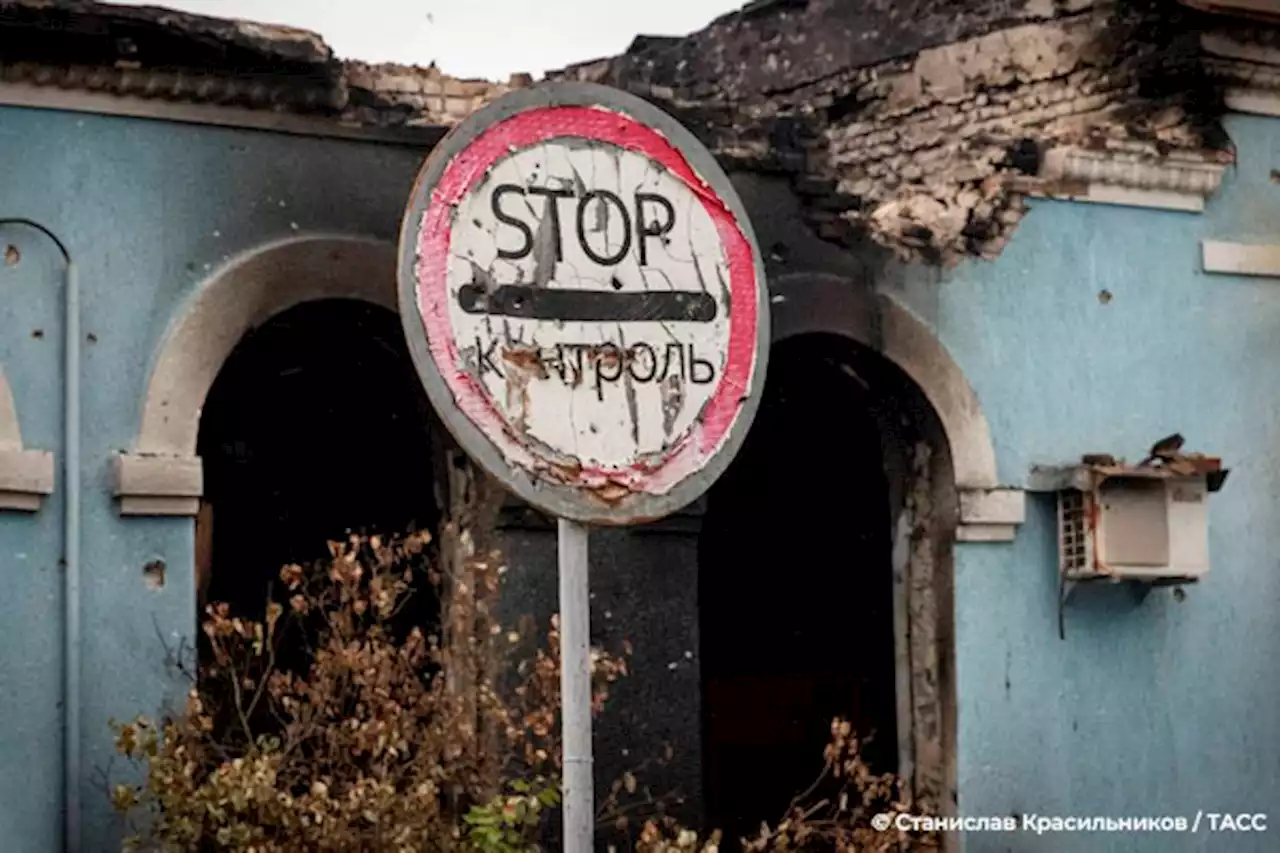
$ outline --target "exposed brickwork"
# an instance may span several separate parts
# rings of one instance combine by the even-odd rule
[[[988,2],[761,0],[682,40],[633,46],[623,57],[572,67],[558,76],[604,82],[636,92],[677,114],[733,166],[790,173],[820,234],[838,240],[866,233],[901,256],[948,263],[968,255],[997,255],[1023,214],[1025,194],[1066,192],[1040,173],[1046,150],[1056,148],[1119,152],[1143,165],[1170,161],[1230,162],[1232,152],[1216,121],[1222,104],[1199,49],[1200,12],[1149,0]]]
[[[731,168],[787,173],[817,232],[833,240],[859,241],[866,234],[903,257],[946,263],[968,256],[992,257],[1000,251],[1023,214],[1027,194],[1078,196],[1083,174],[1157,191],[1213,191],[1214,165],[1232,161],[1231,145],[1217,124],[1224,92],[1256,101],[1259,92],[1280,94],[1280,29],[1251,21],[1233,21],[1160,0],[757,0],[685,38],[638,37],[625,55],[576,65],[551,77],[598,81],[636,92],[678,116]],[[310,114],[364,127],[448,126],[513,88],[531,84],[527,74],[502,83],[451,78],[438,69],[339,61],[318,35],[301,30],[81,0],[0,0],[0,80],[119,94]]]
[[[359,62],[344,62],[343,77],[351,94],[343,118],[365,124],[379,124],[398,119],[409,125],[453,125],[490,101],[513,89],[533,84],[529,75],[515,75],[505,84],[479,80],[465,80],[449,77],[433,66],[427,68],[389,64],[372,65]]]

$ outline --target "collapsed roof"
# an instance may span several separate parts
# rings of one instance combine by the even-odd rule
[[[637,93],[678,116],[730,167],[785,174],[805,201],[810,220],[823,236],[856,244],[867,235],[903,257],[947,264],[968,256],[995,257],[1023,215],[1027,194],[1076,197],[1097,180],[1153,192],[1210,194],[1235,153],[1218,120],[1232,91],[1280,90],[1280,35],[1275,28],[1216,15],[1165,0],[756,0],[683,39],[639,39],[623,55],[566,68],[555,77],[602,82]],[[1266,3],[1273,0],[1186,0],[1191,4]]]
[[[828,239],[861,245],[868,236],[903,257],[939,263],[997,255],[1024,214],[1026,196],[1085,197],[1099,184],[1202,199],[1213,191],[1235,152],[1219,122],[1228,102],[1280,104],[1280,25],[1261,24],[1274,0],[755,0],[686,37],[638,37],[624,55],[573,66],[550,77],[601,82],[638,93],[681,119],[729,167],[788,176],[817,232]],[[340,61],[319,35],[305,30],[195,15],[154,7],[123,7],[87,0],[0,0],[0,82],[323,117],[346,126],[381,128],[439,127],[454,123],[493,98],[532,81],[524,74],[503,83],[451,78],[437,69]],[[1229,9],[1248,18],[1214,14]]]

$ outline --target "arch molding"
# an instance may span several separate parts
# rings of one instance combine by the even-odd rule
[[[117,496],[125,515],[196,515],[203,488],[201,466],[196,453],[202,405],[225,360],[246,333],[292,307],[310,301],[345,298],[366,301],[396,311],[396,246],[390,242],[350,236],[308,235],[265,244],[230,261],[202,285],[167,332],[151,372],[143,404],[139,431],[133,451],[117,458]]]

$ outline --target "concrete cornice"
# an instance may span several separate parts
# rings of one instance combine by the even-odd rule
[[[53,492],[55,479],[54,457],[52,453],[24,447],[19,427],[13,395],[2,369],[0,369],[0,511],[8,510],[34,512],[41,508],[44,498]]]
[[[191,124],[265,131],[301,136],[347,139],[428,148],[433,146],[445,132],[446,128],[434,125],[412,126],[368,126],[319,115],[294,113],[279,110],[219,103],[167,100],[151,97],[45,86],[27,82],[0,82],[0,106],[8,106],[156,120]]]
[[[1025,521],[1026,502],[1024,490],[1015,488],[996,488],[992,489],[959,489],[959,524],[957,530],[957,540],[964,542],[1009,542],[1015,540],[1018,529]]]
[[[1210,75],[1222,86],[1225,106],[1233,111],[1280,117],[1280,33],[1270,28],[1256,27],[1205,33],[1201,39],[1201,45],[1206,55],[1205,64]]]
[[[1138,152],[1089,150],[1071,146],[1051,148],[1045,155],[1039,174],[1024,187],[1030,195],[1068,200],[1106,203],[1198,212],[1204,209],[1205,201],[1218,190],[1226,167],[1225,163],[1185,156],[1152,157]]]
[[[203,471],[200,458],[195,456],[132,454],[119,454],[116,458],[116,483],[115,492],[122,515],[159,516],[195,516],[199,509],[199,502],[203,492]]]

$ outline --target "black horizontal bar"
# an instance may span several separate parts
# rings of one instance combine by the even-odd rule
[[[458,296],[460,306],[466,313],[544,320],[616,322],[639,321],[669,322],[681,321],[706,323],[715,319],[717,308],[714,298],[702,291],[664,291],[622,292],[509,285],[503,285],[492,291],[474,283],[461,287]]]

